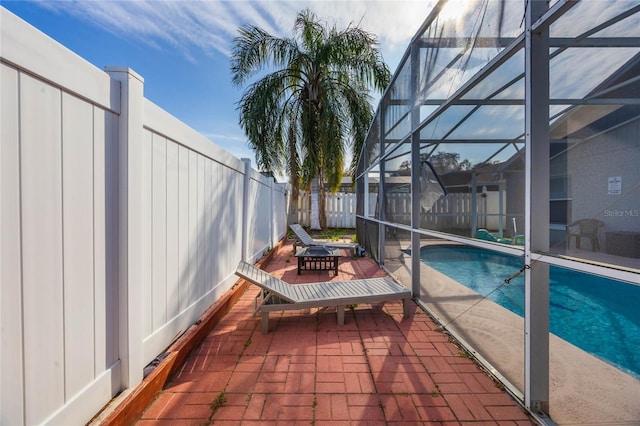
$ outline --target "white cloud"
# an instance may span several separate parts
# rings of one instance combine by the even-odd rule
[[[350,25],[356,25],[378,37],[383,57],[393,72],[413,36],[430,12],[436,0],[112,0],[67,0],[63,1],[33,0],[42,7],[55,13],[71,16],[107,31],[122,39],[148,47],[162,53],[172,50],[178,52],[187,60],[196,64],[203,54],[229,56],[233,48],[233,40],[238,34],[238,27],[245,25],[255,25],[279,37],[287,37],[291,35],[296,16],[303,9],[308,8],[328,24],[340,29]],[[255,157],[241,129],[226,129],[231,119],[235,124],[235,117],[222,116],[207,123],[207,129],[200,129],[207,137],[235,156],[251,158],[255,168]],[[211,131],[210,125],[217,127],[216,131]],[[190,121],[183,115],[182,120]],[[380,95],[374,95],[376,101]]]
[[[185,57],[192,61],[202,52],[209,54],[216,52],[229,56],[237,29],[242,25],[254,25],[264,29],[277,36],[290,36],[297,12],[308,7],[322,19],[341,28],[354,24],[378,36],[385,60],[395,60],[390,65],[395,66],[410,40],[433,7],[435,0],[358,0],[354,1],[340,0],[288,0],[237,1],[223,0],[197,1],[184,0],[180,1],[149,0],[129,1],[42,1],[38,2],[44,8],[73,16],[98,26],[119,36],[133,39],[160,50],[170,48],[179,50]]]

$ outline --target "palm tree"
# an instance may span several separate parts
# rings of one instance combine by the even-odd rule
[[[327,189],[335,193],[339,187],[344,168],[345,149],[351,146],[354,152],[351,167],[354,171],[373,115],[369,92],[371,86],[382,92],[390,81],[390,71],[382,60],[375,36],[351,25],[341,31],[322,24],[311,11],[305,10],[297,15],[292,38],[278,38],[257,27],[245,26],[239,29],[240,35],[235,38],[231,62],[234,84],[240,86],[259,74],[265,74],[247,88],[239,103],[240,122],[256,155],[258,166],[268,172],[287,172],[292,186],[292,205],[297,206],[299,187],[308,188],[312,180],[317,179],[320,203],[315,214],[321,227],[326,228],[325,198]]]

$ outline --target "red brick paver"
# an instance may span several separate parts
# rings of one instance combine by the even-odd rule
[[[521,408],[468,358],[460,355],[460,351],[427,315],[413,303],[411,318],[402,318],[401,302],[388,303],[383,306],[359,305],[345,313],[345,325],[337,326],[335,310],[289,311],[271,315],[269,334],[261,334],[259,318],[252,315],[253,300],[258,288],[252,287],[194,351],[142,415],[137,425],[317,425],[463,425],[530,425],[535,424]],[[341,257],[337,276],[325,271],[318,272],[306,271],[298,276],[291,243],[279,248],[266,270],[290,283],[354,279],[386,276],[372,259]]]

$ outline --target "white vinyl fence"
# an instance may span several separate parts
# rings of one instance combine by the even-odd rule
[[[422,213],[422,227],[433,229],[467,229],[471,226],[472,208],[472,193],[451,193],[436,202],[429,213]],[[328,228],[355,228],[356,208],[356,193],[338,193],[328,195],[326,204],[327,224]],[[498,194],[490,191],[485,199],[478,196],[477,210],[478,222],[477,226],[490,229],[499,229],[500,225],[499,205]],[[387,193],[386,198],[386,214],[396,222],[409,224],[411,219],[411,193]],[[298,222],[304,226],[310,226],[311,204],[310,192],[300,192],[298,203]],[[376,210],[378,201],[377,194],[372,194],[369,199],[369,211],[372,215]]]
[[[135,387],[142,379],[144,366],[161,353],[235,282],[234,269],[239,260],[254,261],[286,234],[286,187],[267,179],[143,97],[143,79],[128,68],[98,69],[7,11],[0,7],[2,49],[0,59],[1,104],[0,183],[0,310],[0,425],[85,424],[123,389]]]
[[[435,202],[430,211],[421,213],[421,227],[431,229],[469,229],[474,215],[473,200],[474,195],[470,193],[450,193]],[[477,227],[495,230],[500,228],[499,195],[494,191],[486,194],[486,198],[475,194],[476,200],[475,214],[478,219]],[[386,198],[386,212],[387,218],[398,223],[411,224],[411,193],[387,193]]]
[[[326,207],[327,221],[328,228],[355,228],[356,224],[356,193],[337,193],[327,195]],[[304,192],[300,192],[298,202],[298,222],[304,226],[311,226],[311,199],[310,192]]]

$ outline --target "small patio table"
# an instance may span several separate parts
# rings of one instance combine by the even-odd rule
[[[332,270],[336,276],[338,273],[338,260],[340,256],[340,249],[313,246],[300,249],[295,255],[298,259],[298,275],[300,275],[302,270]]]

